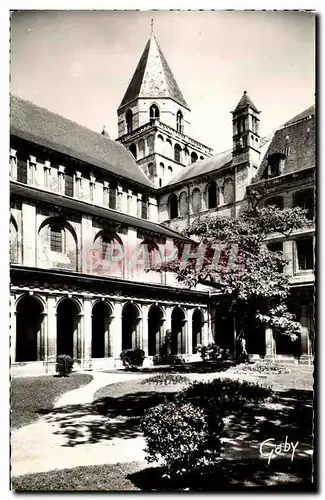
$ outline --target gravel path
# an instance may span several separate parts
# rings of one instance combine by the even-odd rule
[[[92,443],[87,440],[87,424],[96,418],[99,429],[107,425],[107,417],[84,412],[80,413],[80,405],[92,404],[95,392],[101,387],[118,382],[135,379],[144,376],[140,374],[111,374],[94,372],[92,381],[87,385],[67,393],[60,397],[55,405],[55,417],[51,412],[47,415],[41,417],[37,422],[12,431],[11,438],[11,467],[12,477],[30,473],[50,471],[56,469],[70,468],[85,465],[92,465],[110,463],[120,463],[134,461],[144,461],[144,439],[140,436],[131,439],[115,438],[108,441],[103,441]],[[62,433],[62,421],[65,417],[68,408],[72,408],[69,412],[69,421],[74,420],[78,423],[78,433],[80,433],[80,444],[72,447],[67,444],[67,428]],[[72,405],[76,405],[74,413]]]

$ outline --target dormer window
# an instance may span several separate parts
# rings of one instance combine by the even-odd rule
[[[150,106],[150,120],[159,120],[160,116],[160,114],[159,109],[157,105],[154,104]]]
[[[266,178],[272,178],[281,175],[283,172],[284,165],[284,161],[286,157],[283,153],[274,153],[268,156],[268,162]]]
[[[180,110],[177,112],[176,121],[176,128],[177,132],[183,133],[184,126],[183,125],[183,115],[181,111]]]

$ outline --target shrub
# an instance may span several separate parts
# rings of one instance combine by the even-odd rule
[[[241,372],[256,374],[277,374],[290,373],[290,369],[284,365],[280,365],[263,362],[252,363],[242,364],[232,368],[232,373],[243,373]]]
[[[189,381],[188,377],[182,375],[171,373],[162,373],[148,379],[143,380],[141,383],[144,384],[165,385],[172,385],[176,384],[189,383]]]
[[[173,362],[173,365],[180,366],[184,364],[185,364],[185,363],[184,359],[177,357],[173,360],[172,364]]]
[[[197,352],[200,353],[201,357],[203,361],[210,360],[214,360],[227,361],[232,359],[229,349],[225,349],[221,347],[214,343],[210,343],[206,346],[202,345],[198,345],[197,348]]]
[[[210,382],[195,382],[180,392],[176,397],[179,402],[192,404],[199,408],[208,409],[214,408],[215,411],[223,415],[230,411],[237,411],[243,409],[248,403],[264,401],[272,396],[272,391],[269,387],[264,387],[252,382],[218,378]]]
[[[120,357],[126,369],[136,370],[143,365],[143,362],[145,358],[145,353],[142,349],[136,348],[134,349],[127,349],[122,351],[120,355]]]
[[[221,446],[220,435],[223,428],[223,420],[212,412],[207,412],[189,403],[172,403],[161,404],[148,410],[140,424],[146,440],[146,458],[149,463],[160,460],[164,463],[170,475],[185,473],[215,465],[220,456]]]
[[[61,376],[69,376],[72,371],[74,361],[71,357],[71,356],[63,354],[64,355],[60,355],[57,357],[56,366],[56,372]]]

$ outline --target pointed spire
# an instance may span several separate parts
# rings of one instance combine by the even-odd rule
[[[124,106],[130,102],[138,98],[170,98],[189,110],[189,108],[182,94],[167,62],[163,54],[153,33],[153,19],[151,22],[151,35],[148,41],[137,66],[130,83],[118,109]]]
[[[258,113],[259,113],[259,111],[254,104],[248,95],[246,90],[245,90],[242,96],[233,113],[238,113],[245,109],[245,108],[249,107],[254,111]]]

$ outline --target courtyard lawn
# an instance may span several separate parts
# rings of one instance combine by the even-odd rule
[[[11,427],[14,429],[27,425],[39,419],[43,410],[49,410],[53,408],[54,403],[58,397],[67,392],[76,389],[89,383],[93,377],[87,374],[82,374],[74,373],[67,377],[48,376],[26,377],[22,377],[12,378],[11,383]]]
[[[208,477],[186,477],[176,482],[167,481],[162,478],[165,469],[158,467],[151,467],[144,462],[122,463],[79,467],[21,476],[12,479],[12,486],[15,491],[171,491],[183,490],[192,491],[221,491],[249,489],[268,491],[314,491],[314,487],[310,480],[312,472],[311,450],[312,446],[312,370],[290,365],[290,373],[262,377],[254,375],[238,374],[231,376],[244,380],[254,381],[275,388],[277,397],[275,402],[269,401],[262,404],[251,404],[242,412],[229,414],[225,420],[225,448],[222,461]],[[95,418],[87,423],[88,438],[85,444],[111,440],[115,438],[132,439],[142,434],[139,424],[146,410],[167,400],[171,400],[178,391],[186,387],[187,383],[159,385],[142,378],[108,385],[99,389],[95,394],[93,403],[77,407],[79,418],[90,413]],[[293,462],[286,455],[275,459],[270,464],[258,453],[260,443],[271,437],[278,443],[283,442],[286,434],[291,441],[299,441],[298,451]],[[62,431],[68,439],[68,446],[81,445],[78,440],[78,424],[75,420],[76,406],[66,407],[64,415],[58,415],[58,421],[62,420]],[[230,377],[228,370],[214,374],[194,373],[185,373],[190,381],[217,377]],[[103,425],[99,415],[106,419],[107,424]],[[52,410],[51,414],[55,418],[56,410]]]

